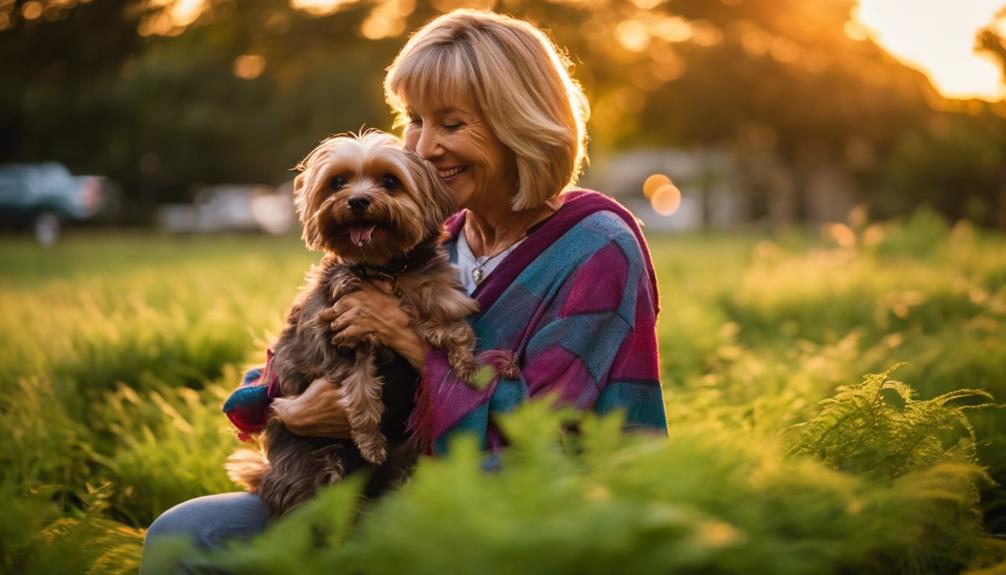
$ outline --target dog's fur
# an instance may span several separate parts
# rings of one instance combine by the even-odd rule
[[[374,130],[357,136],[337,136],[324,141],[304,159],[294,185],[295,202],[307,247],[325,252],[320,264],[312,269],[287,318],[287,325],[273,348],[275,353],[269,369],[278,377],[280,396],[300,395],[313,380],[323,377],[344,390],[343,404],[352,430],[352,440],[302,437],[291,433],[274,417],[260,439],[265,456],[245,449],[232,456],[227,466],[230,477],[258,494],[274,517],[311,498],[317,488],[337,482],[359,468],[370,467],[379,484],[372,481],[366,492],[372,494],[399,478],[410,461],[404,423],[412,409],[412,393],[418,378],[414,370],[391,350],[378,346],[373,335],[355,341],[331,329],[336,316],[331,308],[340,298],[357,290],[368,276],[391,278],[403,309],[429,344],[444,350],[455,373],[463,380],[472,381],[478,368],[473,358],[475,335],[464,318],[477,310],[477,304],[465,294],[445,253],[438,247],[444,221],[455,209],[453,196],[429,165],[413,153],[405,151],[399,139]],[[389,439],[393,454],[389,461]]]

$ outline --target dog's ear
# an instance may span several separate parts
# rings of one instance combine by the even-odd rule
[[[302,225],[302,238],[309,249],[316,250],[321,249],[321,235],[317,220],[313,215],[308,204],[308,199],[312,193],[311,184],[313,179],[310,169],[295,176],[294,182],[293,195],[295,208],[299,219]]]

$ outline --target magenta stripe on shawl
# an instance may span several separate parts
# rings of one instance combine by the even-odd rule
[[[416,396],[416,406],[409,421],[415,443],[428,454],[434,440],[451,427],[462,417],[490,399],[500,377],[517,378],[519,373],[513,353],[508,350],[487,350],[477,354],[476,359],[480,365],[491,365],[497,374],[490,383],[480,389],[474,389],[452,376],[445,352],[432,347],[425,357],[426,366]]]

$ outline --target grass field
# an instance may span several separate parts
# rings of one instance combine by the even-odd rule
[[[476,470],[477,454],[463,444],[445,461],[424,461],[409,488],[351,522],[352,483],[335,489],[256,543],[208,559],[249,573],[386,572],[410,564],[413,572],[455,572],[459,561],[481,572],[948,572],[1006,569],[1002,538],[1006,529],[1006,410],[990,405],[1006,397],[1006,239],[921,213],[906,223],[829,229],[825,235],[653,235],[649,238],[661,288],[660,339],[671,441],[618,437],[614,421],[589,419],[573,450],[557,441],[558,416],[534,405],[504,423],[515,443],[502,472],[488,478]],[[314,257],[295,238],[227,237],[169,239],[143,233],[74,235],[52,250],[4,237],[0,252],[0,573],[133,573],[139,560],[144,528],[158,513],[187,498],[232,489],[221,463],[237,442],[218,408],[244,367],[258,361]],[[903,363],[888,376],[863,379]],[[460,548],[450,542],[460,537],[472,542]],[[315,546],[320,532],[330,545]]]

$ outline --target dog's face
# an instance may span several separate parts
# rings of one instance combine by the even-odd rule
[[[302,171],[294,181],[295,206],[303,226],[303,238],[309,248],[336,254],[349,263],[383,264],[395,257],[406,253],[432,234],[439,233],[443,221],[456,209],[453,195],[428,164],[412,152],[405,151],[400,139],[382,132],[370,131],[357,136],[335,136],[324,141],[308,155],[299,167]]]

